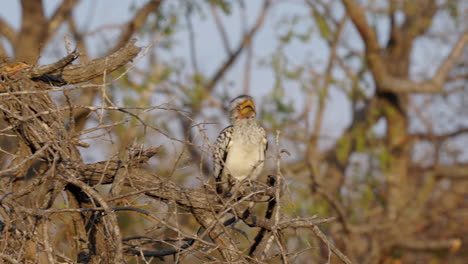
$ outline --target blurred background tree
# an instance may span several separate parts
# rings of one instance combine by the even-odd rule
[[[277,130],[281,131],[281,146],[292,154],[283,160],[282,170],[287,180],[284,213],[291,216],[336,216],[338,220],[326,226],[327,234],[355,263],[466,263],[468,248],[468,147],[468,2],[462,0],[368,1],[342,0],[284,0],[246,1],[212,0],[94,1],[65,0],[61,1],[23,1],[4,3],[0,16],[0,53],[30,64],[43,63],[66,55],[65,35],[82,55],[80,61],[111,53],[135,36],[146,49],[136,65],[105,76],[110,84],[103,88],[85,87],[71,93],[74,105],[106,107],[121,106],[136,115],[110,110],[92,111],[88,108],[78,109],[68,121],[89,147],[80,150],[86,161],[93,162],[120,155],[130,145],[164,146],[164,152],[150,163],[155,172],[186,186],[198,186],[210,178],[211,164],[210,143],[227,123],[226,106],[230,99],[245,92],[256,97],[262,122],[269,130],[271,147]],[[329,258],[328,248],[310,233],[289,232],[285,238],[292,263],[322,263]],[[140,217],[122,214],[119,220],[126,235],[141,234],[150,224]],[[16,148],[15,141],[3,134],[0,138],[0,165],[7,166]],[[173,210],[158,204],[149,204],[144,198],[128,201],[157,212]],[[177,216],[182,227],[195,224],[182,216]],[[54,99],[60,104],[67,103],[65,97],[57,95]],[[21,11],[21,15],[8,12],[15,8]],[[107,80],[100,78],[93,81],[99,85]],[[272,161],[265,175],[274,170]]]

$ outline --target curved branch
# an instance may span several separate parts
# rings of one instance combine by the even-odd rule
[[[366,49],[371,51],[376,52],[380,49],[376,33],[368,24],[366,17],[364,8],[360,6],[353,0],[341,0],[346,8],[347,12],[360,34],[363,39],[366,46]]]
[[[417,82],[408,79],[398,78],[393,76],[388,72],[383,59],[379,52],[381,48],[378,43],[376,32],[368,25],[365,14],[364,8],[360,6],[353,0],[342,0],[352,20],[364,42],[366,49],[366,56],[379,90],[387,92],[404,93],[437,93],[441,92],[449,72],[458,60],[468,42],[468,32],[463,33],[454,46],[451,52],[440,66],[435,75],[429,80]],[[410,34],[414,35],[427,28],[427,24],[416,24],[410,27]],[[429,9],[427,16],[433,14],[434,10]]]
[[[61,4],[55,11],[51,18],[49,19],[47,27],[48,32],[47,30],[46,42],[53,36],[63,23],[66,19],[68,17],[71,15],[72,10],[76,5],[79,1],[77,0],[63,0]]]
[[[224,63],[206,85],[206,90],[210,93],[214,88],[219,80],[224,76],[228,69],[232,66],[246,46],[251,42],[253,37],[262,25],[265,19],[268,10],[271,4],[271,0],[265,0],[260,15],[259,15],[255,24],[247,34],[245,34],[242,40],[239,45],[236,49]]]
[[[37,78],[45,74],[47,74],[55,72],[65,67],[71,63],[78,58],[79,54],[77,51],[73,51],[73,52],[69,54],[65,57],[58,61],[54,63],[47,65],[35,67],[31,69],[30,76],[33,78]]]
[[[455,64],[459,61],[460,57],[468,42],[468,32],[464,32],[460,37],[454,46],[451,52],[442,63],[439,67],[436,73],[431,79],[421,82],[417,82],[407,79],[397,78],[392,76],[387,71],[383,71],[381,75],[381,79],[379,83],[379,88],[384,91],[399,93],[437,93],[441,92],[447,78],[448,74]]]
[[[14,44],[17,37],[17,32],[13,29],[11,25],[10,25],[4,20],[0,17],[0,35],[4,36],[12,45]]]
[[[126,23],[126,27],[120,35],[116,45],[114,47],[110,52],[116,51],[121,48],[130,40],[134,33],[138,32],[142,27],[146,21],[147,17],[154,11],[158,9],[163,0],[150,0],[146,5],[139,9],[135,15],[130,21]]]
[[[102,206],[106,214],[109,218],[108,226],[105,226],[109,229],[107,231],[113,235],[113,241],[114,245],[112,245],[108,248],[113,248],[114,250],[113,254],[115,262],[113,263],[119,263],[123,261],[122,250],[123,249],[121,240],[122,238],[116,215],[104,199],[98,192],[88,185],[81,181],[75,178],[75,175],[67,173],[67,175],[63,177],[65,181],[81,189],[90,197]]]
[[[135,46],[136,39],[132,39],[126,45],[115,52],[105,57],[93,60],[86,63],[74,65],[70,65],[52,72],[48,75],[37,76],[37,74],[45,71],[44,69],[54,68],[49,65],[38,68],[32,70],[30,76],[38,80],[49,81],[56,85],[61,85],[81,83],[91,80],[102,75],[106,72],[111,72],[124,65],[136,57],[141,49],[140,47]],[[61,61],[66,62],[75,55],[71,54]]]
[[[124,46],[115,52],[105,57],[93,60],[89,62],[84,64],[76,65],[65,67],[61,75],[67,84],[71,84],[84,82],[103,75],[105,71],[106,72],[111,72],[115,70],[124,65],[137,56],[141,48],[134,45],[137,39],[133,39]]]

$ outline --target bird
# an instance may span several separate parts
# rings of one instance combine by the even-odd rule
[[[256,180],[260,174],[264,166],[265,156],[268,145],[267,135],[265,129],[261,126],[256,118],[256,109],[254,99],[248,95],[240,95],[232,100],[229,106],[230,122],[231,124],[222,130],[216,140],[214,146],[213,161],[214,159],[214,176],[216,184],[216,192],[223,196],[231,196],[235,186],[237,186],[246,179],[251,180]]]

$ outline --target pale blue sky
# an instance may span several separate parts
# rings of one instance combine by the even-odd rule
[[[275,35],[279,20],[283,17],[289,15],[310,16],[310,11],[299,1],[278,2],[269,13],[266,22],[254,40],[254,52],[253,71],[251,75],[251,92],[261,104],[263,96],[271,91],[274,83],[274,77],[270,67],[261,67],[257,62],[270,56],[278,46]],[[82,0],[74,12],[80,29],[84,31],[92,31],[105,25],[113,25],[125,23],[132,15],[136,9],[148,1],[142,0]],[[205,18],[194,17],[193,22],[196,36],[197,58],[201,71],[211,76],[214,71],[223,61],[226,55],[220,38],[211,15],[206,9]],[[328,52],[328,47],[320,39],[317,32],[313,32],[312,40],[305,44],[295,40],[285,49],[289,59],[293,64],[299,65],[304,64],[314,65],[314,69],[320,72],[325,69]],[[451,46],[445,46],[435,42],[428,42],[421,38],[413,55],[412,71],[416,79],[433,72],[440,60],[450,50]],[[349,104],[342,92],[332,89],[329,96],[330,100],[328,105],[323,131],[328,135],[334,137],[339,136],[343,128],[348,124],[350,119]],[[227,29],[232,50],[236,47],[241,36],[240,16],[238,9],[234,9],[233,15],[222,20]],[[119,31],[115,29],[106,31],[105,36],[97,34],[89,39],[92,56],[98,56],[102,54]],[[3,18],[17,29],[20,22],[20,10],[19,1],[4,1],[0,14]],[[233,88],[229,92],[230,96],[235,96],[242,92],[244,60],[244,55],[227,75],[227,80],[233,81]],[[160,56],[169,58],[175,55],[182,57],[189,58],[189,50],[187,32],[182,31],[175,36],[178,44],[170,54],[161,53]],[[63,35],[59,35],[57,41],[47,47],[41,62],[46,63],[52,61],[64,55]],[[288,82],[286,86],[287,92],[285,96],[288,100],[293,100],[299,109],[304,102],[303,94],[297,84]],[[348,22],[344,37],[349,45],[359,50],[362,46],[362,41],[356,37],[353,26]],[[248,13],[248,24],[252,25],[258,13],[263,1],[246,1]],[[385,42],[385,33],[388,27],[388,21],[379,18],[377,25],[381,43]],[[50,15],[62,0],[45,0],[46,15]],[[298,26],[306,31],[313,22],[307,20]],[[139,41],[138,45],[145,46],[149,44],[151,40]],[[223,93],[224,85],[219,85],[216,93]],[[337,14],[343,12],[338,4],[334,10]],[[448,39],[448,43],[455,41],[455,37]],[[438,20],[443,19],[443,14],[438,16]],[[430,52],[436,48],[438,52]]]
[[[275,30],[278,26],[278,21],[283,17],[289,14],[304,16],[310,16],[309,10],[299,2],[292,1],[287,3],[278,3],[270,11],[264,25],[254,40],[254,52],[253,71],[251,75],[251,93],[261,102],[263,96],[271,91],[274,83],[274,77],[270,68],[257,64],[261,60],[267,58],[274,52],[277,47],[276,34]],[[91,31],[104,25],[122,24],[131,17],[135,9],[147,2],[143,0],[122,0],[118,1],[108,0],[82,0],[74,12],[79,26],[82,30]],[[220,37],[214,24],[211,14],[207,12],[204,19],[196,15],[193,20],[196,37],[197,57],[201,72],[206,72],[210,77],[223,61],[226,55]],[[318,70],[325,68],[328,53],[328,49],[315,32],[311,41],[305,45],[295,40],[287,47],[286,52],[290,61],[295,65],[308,64],[316,65]],[[348,105],[342,92],[331,91],[331,99],[324,129],[330,131],[334,136],[338,136],[349,119]],[[241,36],[241,26],[239,9],[235,9],[231,17],[223,18],[223,22],[227,29],[232,50],[236,47]],[[242,92],[244,63],[245,56],[242,56],[235,66],[227,75],[227,80],[233,81],[234,87],[228,92],[232,97]],[[8,1],[0,11],[0,15],[15,27],[19,29],[20,17],[20,10],[19,1]],[[108,45],[104,39],[109,39],[117,34],[119,30],[109,30],[105,38],[99,35],[91,37],[88,47],[95,47],[91,52],[96,56],[102,55],[101,51],[105,51]],[[64,42],[61,35],[53,46],[49,46],[41,59],[42,63],[50,62],[65,54],[64,45],[56,45]],[[172,54],[159,54],[163,57],[175,54],[188,58],[189,54],[187,31],[183,31],[177,35],[178,43]],[[294,83],[287,83],[286,87],[287,91],[286,97],[294,101],[298,109],[305,101],[298,85]],[[248,5],[247,11],[249,26],[254,23],[263,1],[245,1]],[[46,14],[50,15],[61,0],[45,0]],[[303,27],[305,32],[310,25],[311,21],[301,24],[298,28]],[[139,41],[138,45],[147,46],[151,41]],[[219,85],[216,92],[221,93],[224,85]],[[130,6],[135,7],[131,11]]]

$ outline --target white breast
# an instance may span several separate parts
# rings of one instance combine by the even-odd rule
[[[255,180],[261,172],[264,164],[265,156],[265,145],[266,143],[265,136],[259,126],[253,126],[250,124],[248,128],[244,127],[240,127],[235,129],[230,145],[223,172],[223,174],[229,174],[237,180],[242,180],[248,177]]]
[[[245,145],[233,142],[228,154],[225,165],[225,170],[223,171],[231,174],[235,179],[242,180],[249,176],[253,179],[257,178],[263,167],[264,157],[263,149],[259,148],[260,144],[256,145]]]

